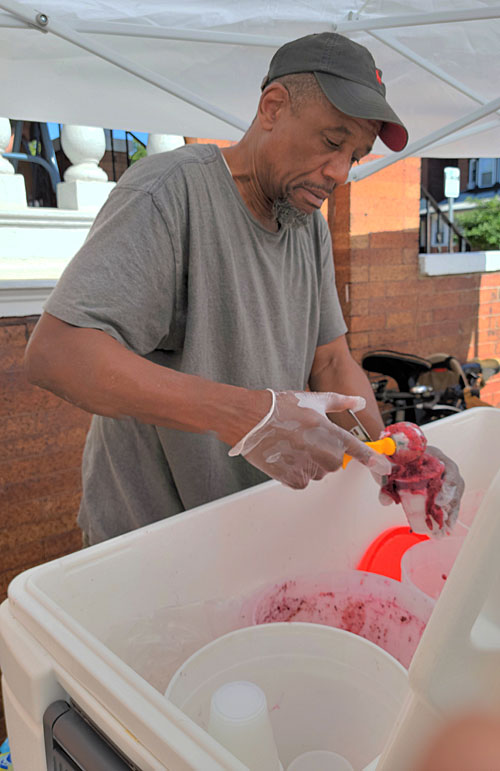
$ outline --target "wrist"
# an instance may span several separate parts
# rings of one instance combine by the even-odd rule
[[[266,417],[273,404],[273,393],[269,390],[256,390],[240,388],[232,388],[233,393],[229,394],[230,398],[225,402],[221,409],[220,420],[217,434],[219,439],[232,447],[237,443]]]

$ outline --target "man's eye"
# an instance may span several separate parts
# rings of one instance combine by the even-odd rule
[[[338,149],[340,145],[327,138],[326,139],[326,143],[329,148],[334,149]]]

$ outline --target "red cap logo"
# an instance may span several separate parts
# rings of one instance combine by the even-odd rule
[[[382,73],[377,67],[376,69],[376,76],[378,83],[382,85]]]

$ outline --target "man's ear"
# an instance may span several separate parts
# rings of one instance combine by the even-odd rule
[[[261,96],[258,107],[257,116],[262,128],[267,131],[271,131],[279,119],[290,107],[290,96],[288,91],[280,82],[274,82],[267,86]]]

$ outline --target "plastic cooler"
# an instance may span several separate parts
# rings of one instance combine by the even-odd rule
[[[16,771],[127,769],[159,769],[238,770],[246,767],[163,695],[172,675],[186,659],[209,642],[247,623],[241,616],[242,602],[268,581],[271,586],[285,576],[354,568],[373,540],[389,527],[404,526],[406,521],[400,506],[383,507],[378,503],[377,486],[366,469],[353,462],[348,468],[296,492],[272,481],[25,572],[10,584],[8,598],[0,608],[0,659],[7,726]],[[429,443],[437,445],[460,465],[468,491],[485,492],[500,465],[498,442],[500,431],[500,409],[477,408],[426,426]]]

